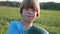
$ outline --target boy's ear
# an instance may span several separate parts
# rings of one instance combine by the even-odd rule
[[[38,16],[38,15],[37,13],[36,16],[36,20]]]
[[[40,18],[38,13],[36,16],[36,19],[39,19]]]
[[[38,17],[38,14],[36,14],[36,17]]]

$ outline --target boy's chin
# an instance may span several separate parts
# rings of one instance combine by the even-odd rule
[[[33,20],[25,20],[29,23],[30,22],[33,22]]]

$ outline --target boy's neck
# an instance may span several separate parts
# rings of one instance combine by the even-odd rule
[[[33,26],[33,22],[28,22],[30,23],[23,21],[23,23],[22,23],[24,27],[24,30],[26,30]]]

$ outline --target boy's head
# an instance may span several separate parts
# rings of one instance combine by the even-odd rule
[[[38,17],[40,12],[40,8],[39,5],[38,0],[23,0],[23,1],[20,6],[20,14],[22,15],[23,19],[28,17],[24,17],[27,16],[31,19],[35,18],[34,17]],[[30,17],[34,16],[33,18]],[[35,16],[35,15],[36,15],[37,16]]]

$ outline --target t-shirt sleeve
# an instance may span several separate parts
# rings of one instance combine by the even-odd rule
[[[49,32],[43,28],[41,26],[40,29],[43,33],[44,31],[44,34],[49,34]]]
[[[19,34],[16,24],[13,22],[12,23],[11,21],[10,26],[8,30],[8,34]]]

